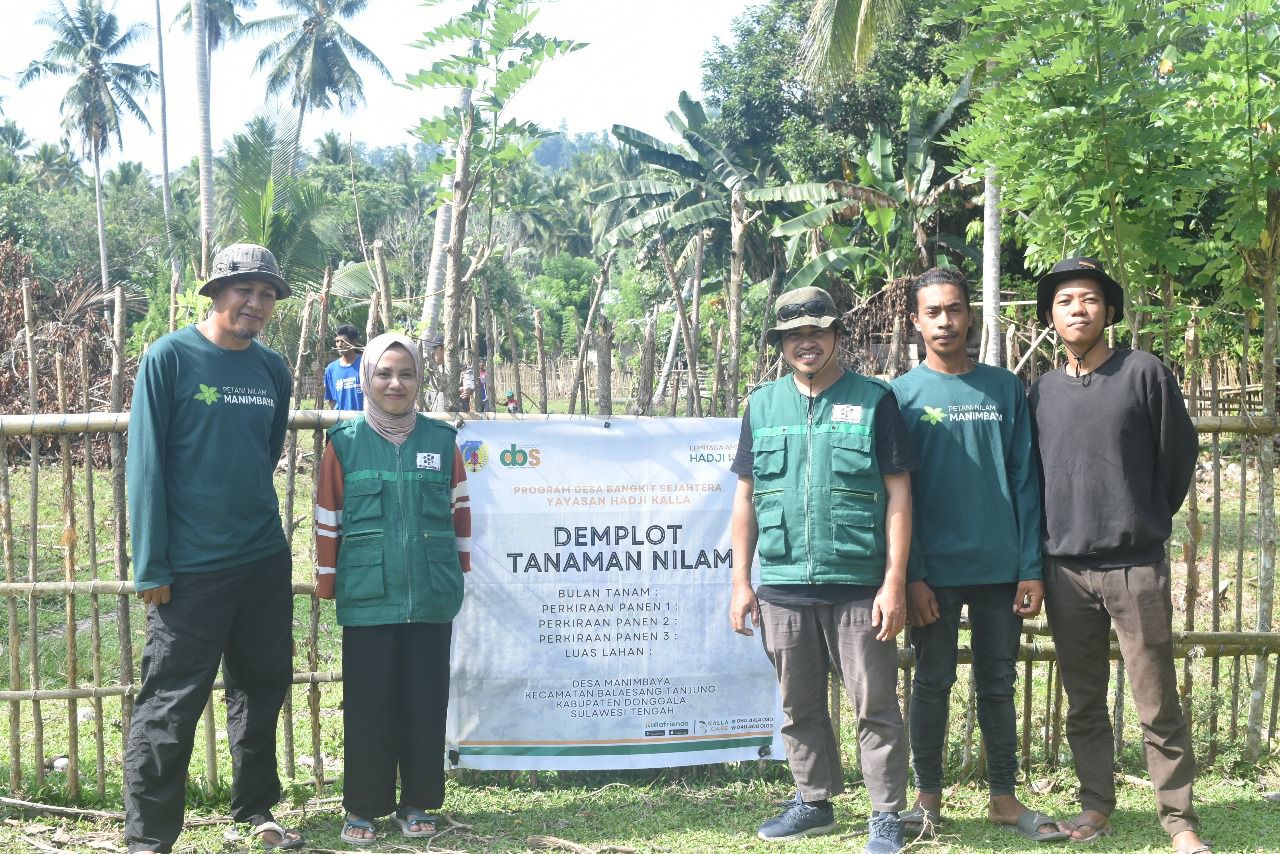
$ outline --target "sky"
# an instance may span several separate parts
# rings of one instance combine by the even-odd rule
[[[551,61],[510,105],[509,116],[556,130],[564,121],[570,133],[606,131],[615,123],[627,124],[662,138],[671,138],[664,116],[675,108],[680,90],[701,95],[702,59],[717,39],[731,41],[731,22],[750,5],[746,0],[544,0],[532,29],[545,35],[589,43],[586,48]],[[46,78],[19,89],[15,80],[30,61],[41,58],[54,32],[37,20],[56,5],[49,0],[0,0],[0,118],[15,120],[35,142],[56,142],[62,134],[58,106],[71,78]],[[375,69],[357,62],[368,104],[344,115],[335,110],[308,113],[303,130],[303,140],[314,140],[328,129],[372,147],[415,143],[407,129],[456,100],[456,92],[407,89],[383,78]],[[343,25],[384,61],[396,83],[448,52],[439,47],[432,53],[410,46],[418,35],[471,3],[457,0],[426,9],[416,0],[369,0],[367,9]],[[211,125],[215,151],[257,113],[296,112],[287,100],[265,99],[265,72],[253,73],[254,60],[263,42],[235,41],[212,56]],[[193,49],[190,35],[170,23],[185,0],[161,0],[171,170],[195,157],[198,145]],[[130,118],[122,127],[123,149],[113,148],[104,161],[108,167],[122,159],[142,161],[148,170],[159,173],[161,161],[159,97],[154,94],[144,106],[153,130]],[[124,25],[141,22],[155,28],[155,0],[105,0]],[[149,31],[121,60],[157,66],[155,37]],[[280,11],[274,0],[258,0],[257,9],[241,14],[246,21],[267,17]]]

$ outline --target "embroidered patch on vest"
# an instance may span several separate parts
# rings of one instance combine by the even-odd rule
[[[862,405],[846,404],[834,404],[831,417],[833,422],[860,423],[862,422],[863,409]]]
[[[418,469],[424,469],[436,471],[441,471],[441,454],[437,453],[419,452],[416,456],[416,464]]]

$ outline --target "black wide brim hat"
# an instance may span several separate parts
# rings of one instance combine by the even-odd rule
[[[1057,286],[1064,282],[1079,279],[1089,279],[1097,282],[1101,285],[1106,305],[1115,309],[1110,319],[1105,325],[1109,326],[1120,321],[1123,317],[1123,291],[1120,285],[1106,273],[1100,262],[1084,255],[1065,259],[1054,266],[1050,272],[1039,279],[1037,283],[1037,318],[1050,327],[1053,323],[1046,317],[1050,311]]]

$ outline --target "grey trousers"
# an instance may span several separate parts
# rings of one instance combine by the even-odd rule
[[[833,732],[827,704],[827,673],[833,664],[856,711],[863,778],[874,810],[896,812],[906,807],[907,756],[903,722],[898,701],[898,655],[896,642],[876,641],[877,630],[871,626],[871,600],[834,605],[784,606],[760,602],[762,643],[778,677],[784,716],[782,736],[799,795],[807,802],[827,799],[844,791],[840,747]]]
[[[1195,765],[1189,729],[1181,709],[1172,650],[1172,613],[1168,563],[1099,570],[1048,557],[1045,562],[1046,609],[1056,648],[1062,682],[1068,698],[1067,734],[1080,784],[1080,806],[1109,815],[1115,808],[1114,748],[1107,694],[1109,678],[1109,630],[1114,626],[1143,732],[1148,771],[1154,789],[1159,819],[1170,836],[1199,827],[1191,799]]]

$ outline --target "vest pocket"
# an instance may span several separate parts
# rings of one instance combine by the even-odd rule
[[[870,437],[861,434],[840,432],[831,434],[832,469],[837,474],[852,474],[861,475],[870,471],[872,467],[871,447],[872,442]]]
[[[878,545],[876,514],[867,509],[856,507],[833,507],[831,512],[833,541],[835,554],[839,557],[864,558],[877,554],[884,550]]]
[[[344,537],[340,549],[336,578],[337,596],[339,600],[359,600],[379,598],[384,594],[383,561],[383,530],[364,532]]]
[[[461,594],[464,585],[463,576],[458,558],[456,539],[453,533],[443,534],[424,533],[421,538],[427,563],[430,586],[434,592],[443,596],[457,596]]]
[[[756,478],[770,478],[780,476],[785,472],[786,452],[786,437],[782,435],[766,435],[753,438],[753,473]]]
[[[424,481],[421,486],[420,498],[421,502],[421,515],[425,518],[437,520],[451,520],[452,516],[451,499],[450,491],[447,483],[435,481]]]
[[[786,557],[787,551],[787,536],[784,521],[783,507],[771,507],[757,510],[758,534],[757,550],[761,558],[782,559]]]
[[[343,525],[382,517],[381,495],[384,481],[374,478],[364,478],[345,483]]]

